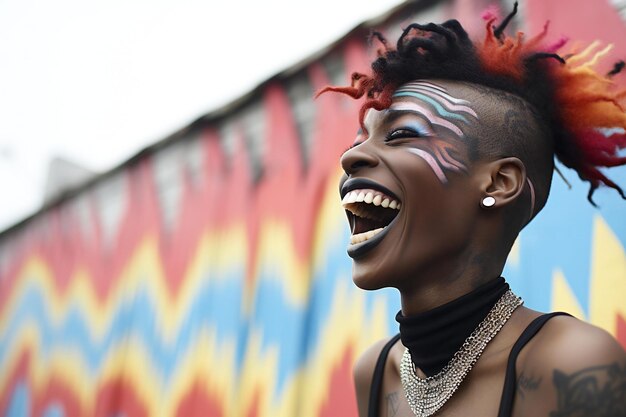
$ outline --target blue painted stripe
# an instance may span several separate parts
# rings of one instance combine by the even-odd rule
[[[432,105],[439,114],[440,116],[460,120],[468,124],[468,120],[464,116],[447,111],[442,105],[431,98],[422,94],[415,92],[409,91],[399,90],[393,94],[393,97],[413,97],[419,99]]]

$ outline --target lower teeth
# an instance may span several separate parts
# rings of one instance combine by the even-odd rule
[[[378,234],[385,229],[383,228],[379,228],[377,229],[376,229],[361,233],[353,235],[352,235],[350,239],[350,243],[354,245],[355,244],[361,243],[370,239]]]

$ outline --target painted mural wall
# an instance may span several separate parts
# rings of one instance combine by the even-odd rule
[[[0,416],[126,416],[285,416],[357,416],[350,371],[353,360],[369,344],[398,330],[393,318],[400,305],[396,292],[365,293],[352,285],[349,259],[345,253],[349,235],[337,192],[339,154],[352,142],[357,128],[355,102],[330,94],[312,102],[312,93],[327,84],[345,83],[351,70],[366,70],[369,55],[363,37],[348,37],[338,47],[290,78],[269,83],[242,108],[134,161],[62,204],[42,213],[21,227],[0,236]],[[572,190],[556,175],[550,203],[533,224],[518,238],[504,275],[529,306],[540,310],[565,309],[610,331],[626,346],[626,203],[611,192],[598,191],[599,211],[585,202],[586,189],[571,172],[564,172],[573,186]],[[418,14],[421,20],[440,20],[461,9],[466,2],[438,5],[422,11],[407,9],[400,20],[382,23],[395,30]],[[624,24],[607,1],[604,11],[615,17],[614,29],[623,40]],[[550,9],[536,15],[526,8],[528,26],[552,16]],[[618,183],[626,186],[626,169],[611,172]]]

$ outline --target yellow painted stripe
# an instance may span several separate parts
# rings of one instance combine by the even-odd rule
[[[554,272],[552,280],[552,292],[551,311],[565,311],[582,320],[586,319],[584,312],[579,302],[567,281],[562,271],[558,270]]]
[[[590,321],[615,335],[617,327],[617,314],[626,319],[626,302],[624,302],[624,294],[626,294],[626,255],[623,245],[600,215],[595,215],[594,224],[590,291]]]

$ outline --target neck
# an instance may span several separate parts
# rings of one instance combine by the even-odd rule
[[[491,280],[473,291],[443,305],[419,314],[408,316],[399,311],[396,318],[400,325],[400,331],[402,342],[409,350],[413,363],[423,371],[426,375],[431,376],[441,371],[459,349],[467,337],[476,329],[496,303],[509,288],[502,277]]]
[[[484,255],[473,254],[469,256],[464,256],[462,261],[449,261],[427,268],[423,268],[410,279],[402,281],[412,283],[399,289],[401,298],[401,313],[406,316],[413,315],[428,311],[447,303],[469,293],[495,278],[500,276],[504,267],[504,261],[497,261],[485,262]]]

